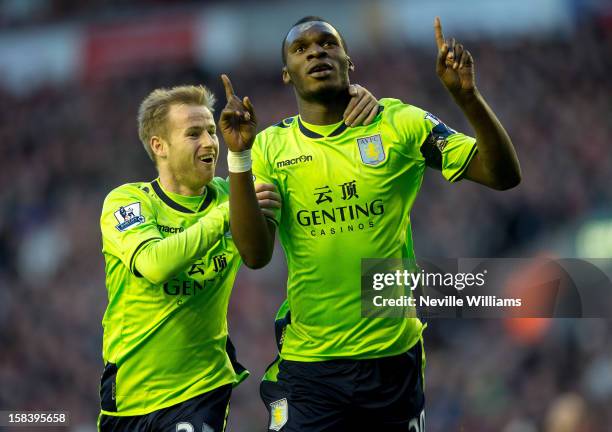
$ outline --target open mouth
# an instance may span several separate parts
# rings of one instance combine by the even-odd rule
[[[199,158],[201,162],[205,163],[206,164],[210,164],[214,163],[215,160],[214,155],[208,154],[210,155],[204,155]]]
[[[308,70],[308,74],[315,77],[320,76],[325,76],[329,74],[333,71],[333,67],[329,64],[325,63],[320,63],[315,65]]]

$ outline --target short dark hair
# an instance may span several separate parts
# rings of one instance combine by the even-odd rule
[[[332,23],[325,19],[319,16],[314,16],[306,16],[302,18],[293,24],[286,33],[282,43],[281,49],[281,53],[283,64],[286,65],[286,56],[285,45],[287,37],[292,29],[296,26],[308,22],[318,21],[326,23],[335,28]],[[345,41],[341,33],[337,29],[343,49],[348,53],[348,49]]]

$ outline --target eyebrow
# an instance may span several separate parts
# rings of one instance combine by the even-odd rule
[[[338,41],[340,41],[339,37],[334,33],[329,31],[322,31],[316,36],[319,37],[332,37]],[[301,36],[293,40],[288,46],[289,48],[298,43],[303,43],[306,38],[304,35]]]

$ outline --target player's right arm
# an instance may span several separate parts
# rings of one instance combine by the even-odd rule
[[[206,253],[224,234],[229,226],[229,211],[228,202],[215,207],[196,223],[178,234],[163,238],[157,227],[156,214],[147,195],[131,184],[113,190],[107,197],[103,206],[101,222],[104,250],[116,256],[138,277],[143,277],[153,284],[161,284],[187,267]],[[138,209],[133,214],[138,219],[131,223],[125,221],[120,208]]]
[[[245,264],[251,268],[261,268],[269,262],[273,253],[275,233],[275,226],[261,210],[258,200],[269,200],[271,204],[278,208],[280,207],[280,196],[272,189],[260,191],[259,196],[256,195],[252,171],[248,164],[250,156],[245,154],[251,150],[255,139],[257,122],[253,106],[247,96],[242,100],[235,95],[231,82],[226,75],[222,75],[226,95],[227,103],[221,114],[219,124],[226,144],[230,152],[243,154],[246,159],[244,167],[235,167],[229,166],[231,232],[235,243]]]

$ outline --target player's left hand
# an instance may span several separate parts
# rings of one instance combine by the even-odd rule
[[[473,58],[469,51],[465,50],[462,44],[456,42],[454,38],[447,40],[444,39],[440,18],[436,17],[434,23],[435,38],[438,50],[436,69],[437,74],[440,79],[449,92],[455,96],[461,96],[468,95],[474,92],[475,88],[475,75]]]
[[[273,209],[281,208],[281,199],[280,195],[276,190],[276,186],[273,184],[264,183],[264,184],[255,184],[255,190],[259,205],[263,214],[270,217],[274,218],[275,217]]]
[[[351,98],[343,115],[344,121],[347,126],[352,127],[362,125],[367,126],[373,121],[377,114],[379,108],[377,99],[365,88],[356,84],[349,85],[349,92]]]

